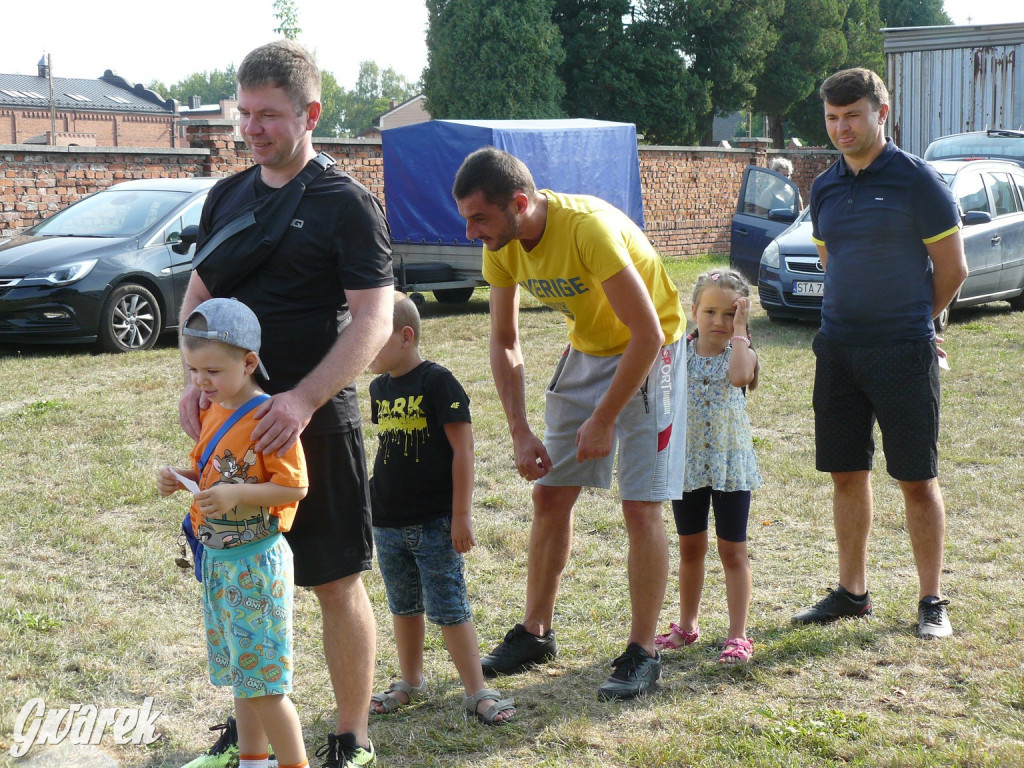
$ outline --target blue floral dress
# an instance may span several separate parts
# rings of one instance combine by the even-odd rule
[[[718,356],[707,358],[696,354],[694,339],[687,340],[687,370],[688,392],[687,441],[684,483],[684,491],[690,491],[710,486],[715,491],[752,491],[760,487],[761,482],[756,455],[753,448],[751,428],[745,409],[746,399],[742,389],[731,384],[728,374],[732,351],[731,345]]]

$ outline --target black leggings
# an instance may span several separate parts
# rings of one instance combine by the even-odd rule
[[[709,486],[684,493],[681,500],[672,501],[677,533],[682,536],[695,534],[708,531],[709,511],[713,504],[717,537],[729,542],[745,542],[747,538],[747,527],[751,497],[751,491],[717,491]]]

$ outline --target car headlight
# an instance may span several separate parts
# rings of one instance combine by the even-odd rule
[[[80,280],[90,273],[97,263],[98,259],[89,259],[60,265],[30,274],[21,280],[20,285],[39,285],[60,286],[69,284]]]
[[[765,266],[778,269],[780,266],[780,249],[776,241],[773,240],[764,250],[761,259],[761,264]]]

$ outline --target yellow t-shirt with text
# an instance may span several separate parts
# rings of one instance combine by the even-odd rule
[[[569,343],[578,351],[597,356],[615,356],[623,352],[630,337],[629,330],[614,313],[601,284],[632,262],[651,296],[667,345],[676,341],[685,333],[685,323],[677,291],[655,250],[641,230],[620,210],[597,197],[556,193],[541,189],[548,202],[545,231],[539,243],[528,253],[517,239],[497,251],[484,250],[483,275],[491,286],[506,287],[518,285],[546,305],[562,313],[567,320]]]

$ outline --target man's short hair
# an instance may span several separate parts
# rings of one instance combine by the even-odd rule
[[[824,102],[836,106],[846,106],[855,102],[866,96],[876,110],[883,104],[889,105],[889,95],[884,81],[874,72],[865,68],[851,68],[837,72],[825,80],[819,91],[819,96]]]
[[[394,295],[393,326],[393,332],[397,333],[404,327],[408,326],[414,331],[414,342],[419,343],[421,322],[419,312],[414,302],[406,294],[395,290]]]
[[[509,204],[518,190],[531,196],[537,191],[533,177],[526,165],[515,156],[494,147],[488,146],[475,151],[466,157],[456,175],[452,192],[455,200],[463,200],[478,191],[482,192],[487,202],[493,205],[505,206]]]
[[[295,106],[296,114],[301,114],[310,103],[321,101],[321,75],[313,57],[307,50],[294,41],[283,39],[260,46],[246,55],[238,69],[237,78],[239,86],[246,90],[267,87],[281,87]]]

